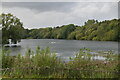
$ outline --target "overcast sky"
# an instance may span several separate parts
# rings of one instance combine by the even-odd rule
[[[96,19],[100,21],[114,19],[114,18],[118,18],[118,3],[116,2],[3,2],[2,5],[3,5],[2,9],[4,13],[11,13],[20,18],[23,23],[25,28],[30,28],[28,29],[34,28],[51,27],[55,27],[61,25],[70,24],[83,25],[85,21],[87,21],[89,19]]]
[[[50,2],[48,1],[53,2],[79,2],[77,1],[82,2],[116,2],[120,1],[120,0],[2,0],[2,2]]]

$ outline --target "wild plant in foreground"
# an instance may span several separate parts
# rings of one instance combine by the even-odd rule
[[[4,50],[2,54],[3,66],[2,64],[3,72],[3,76],[13,78],[111,78],[118,77],[117,75],[118,63],[117,56],[112,54],[112,53],[105,55],[107,54],[91,54],[91,50],[87,49],[80,49],[79,53],[76,54],[74,58],[70,58],[71,60],[65,63],[60,60],[55,53],[51,53],[49,47],[45,48],[47,49],[42,49],[39,47],[37,47],[35,53],[29,49],[28,50],[25,55],[26,56],[22,56],[20,53],[16,56],[11,56],[9,52],[5,51]],[[95,60],[93,57],[97,55],[98,57],[98,55],[106,57],[106,60]]]

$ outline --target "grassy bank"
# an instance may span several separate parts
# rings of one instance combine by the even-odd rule
[[[91,51],[88,49],[80,49],[79,53],[76,53],[75,57],[74,58],[70,58],[70,61],[66,62],[62,61],[60,58],[59,59],[55,53],[51,53],[49,48],[48,47],[45,49],[41,49],[38,46],[35,53],[29,49],[28,50],[25,55],[26,56],[22,56],[20,53],[16,56],[10,56],[10,52],[6,51],[3,50],[2,55],[2,72],[3,78],[116,78],[119,76],[118,73],[118,67],[119,69],[118,62],[118,55],[113,53],[112,51],[108,51],[107,53],[101,52],[97,52],[97,54],[91,54]],[[98,55],[105,57],[107,59],[103,60],[95,59],[92,57],[96,56],[100,56]]]

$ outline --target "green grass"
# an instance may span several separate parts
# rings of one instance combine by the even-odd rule
[[[48,47],[45,49],[40,49],[40,47],[37,47],[36,52],[34,53],[30,50],[32,49],[28,49],[25,56],[22,56],[20,53],[16,56],[10,56],[10,52],[6,51],[3,50],[2,54],[2,66],[3,70],[2,72],[3,78],[39,78],[117,78],[118,76],[118,56],[116,53],[115,55],[110,51],[106,54],[103,52],[98,52],[98,54],[91,54],[89,49],[80,49],[79,53],[76,53],[75,57],[74,58],[70,58],[70,61],[66,62],[63,62],[60,58],[59,59],[55,53],[51,53],[49,48]],[[99,56],[97,55],[101,56],[106,57],[106,60],[99,60],[91,59],[91,57],[95,56]]]

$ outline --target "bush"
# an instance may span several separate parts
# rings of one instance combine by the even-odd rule
[[[64,62],[58,58],[56,54],[55,53],[51,53],[49,47],[48,47],[45,49],[40,49],[40,47],[37,47],[35,54],[30,50],[32,49],[28,49],[25,56],[22,56],[20,53],[16,56],[10,56],[10,54],[8,51],[4,51],[3,49],[2,58],[3,66],[2,64],[3,72],[3,77],[16,78],[114,78],[118,77],[117,72],[118,74],[118,55],[115,55],[111,52],[113,51],[108,51],[107,55],[103,52],[98,52],[98,54],[91,54],[91,52],[94,52],[88,49],[84,48],[85,49],[80,49],[79,53],[76,54],[75,57],[69,59],[71,60],[67,62]],[[95,60],[93,57],[95,56],[101,56],[106,57],[106,60]]]

